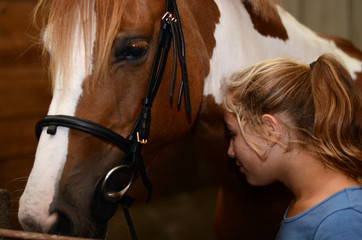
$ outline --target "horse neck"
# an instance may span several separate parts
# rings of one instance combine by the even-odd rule
[[[280,19],[273,19],[267,22],[263,22],[263,19],[249,11],[244,3],[239,0],[231,0],[227,1],[219,0],[215,0],[220,12],[220,20],[216,27],[214,34],[216,43],[210,63],[210,71],[205,80],[204,89],[204,96],[212,95],[217,104],[222,104],[222,98],[220,90],[223,79],[232,73],[258,61],[269,58],[284,56],[295,58],[304,62],[309,63],[315,60],[322,54],[327,52],[335,54],[342,58],[353,78],[357,78],[357,73],[362,71],[362,62],[359,60],[348,55],[336,46],[335,42],[322,37],[301,24],[292,16],[279,6],[275,7]],[[360,56],[362,60],[362,54],[358,53],[359,57]]]

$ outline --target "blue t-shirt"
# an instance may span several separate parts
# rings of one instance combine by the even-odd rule
[[[276,239],[279,240],[321,240],[325,239],[332,240],[355,240],[362,239],[362,187],[351,187],[340,191],[331,196],[315,206],[293,217],[287,218],[288,208],[285,214]]]

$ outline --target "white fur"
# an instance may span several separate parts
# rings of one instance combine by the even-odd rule
[[[222,99],[220,89],[222,80],[230,74],[258,61],[269,58],[282,56],[295,58],[308,63],[315,61],[318,57],[324,53],[333,53],[339,56],[344,62],[352,76],[356,77],[355,72],[362,72],[362,64],[359,60],[351,58],[335,46],[334,42],[323,39],[319,37],[313,32],[298,22],[289,14],[282,9],[278,8],[280,14],[284,25],[287,30],[289,37],[287,41],[270,37],[265,37],[255,30],[249,15],[240,0],[215,0],[221,14],[220,23],[217,24],[214,35],[216,39],[216,45],[210,63],[210,72],[205,80],[204,91],[204,96],[210,95],[214,96],[216,103],[221,105]]]
[[[58,184],[67,156],[69,128],[58,127],[57,131],[55,135],[49,135],[44,128],[39,142],[33,167],[24,192],[20,200],[19,207],[19,219],[22,226],[25,230],[34,230],[34,227],[44,232],[48,232],[57,219],[57,214],[50,215],[49,208],[57,188]],[[61,81],[63,77],[58,68],[56,70],[53,98],[47,115],[52,115],[61,114],[70,116],[74,116],[79,98],[82,93],[82,84],[86,76],[86,57],[92,56],[93,45],[90,49],[91,53],[86,53],[84,43],[83,34],[77,35],[80,29],[78,20],[75,36],[82,36],[79,38],[75,37],[74,45],[72,55],[73,65],[69,75],[69,85],[65,91]],[[92,44],[94,44],[96,32],[96,26],[95,17],[93,17],[92,36]],[[48,26],[47,31],[51,33],[51,26]],[[28,222],[31,218],[35,222]],[[48,47],[51,55],[51,46]]]

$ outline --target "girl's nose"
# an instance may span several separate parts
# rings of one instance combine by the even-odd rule
[[[230,158],[235,158],[235,155],[233,145],[232,140],[230,140],[228,149],[227,153]]]

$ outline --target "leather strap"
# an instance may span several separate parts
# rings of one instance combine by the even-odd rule
[[[35,130],[36,136],[39,140],[43,127],[48,126],[47,133],[53,135],[55,135],[58,126],[71,128],[83,131],[91,134],[97,137],[107,141],[115,145],[123,151],[128,152],[130,148],[130,142],[118,134],[96,123],[90,121],[75,117],[63,115],[48,115],[40,120],[36,125]]]

